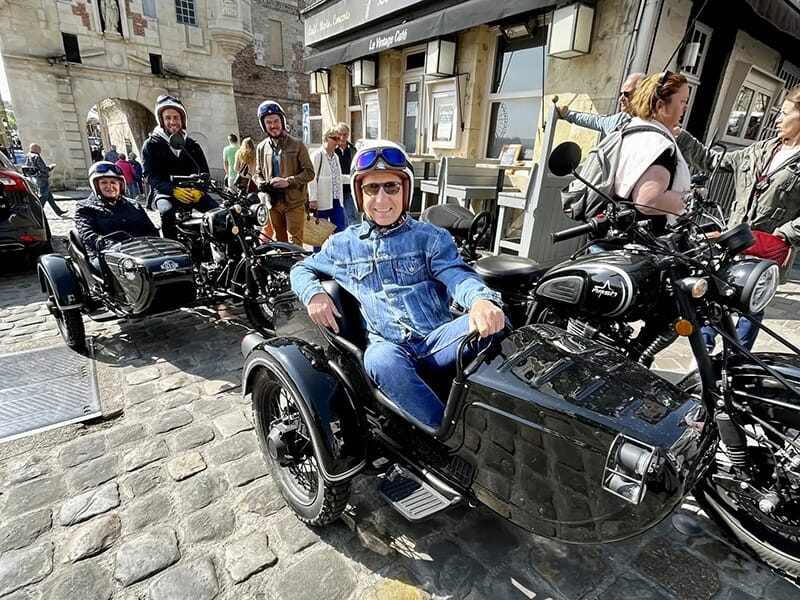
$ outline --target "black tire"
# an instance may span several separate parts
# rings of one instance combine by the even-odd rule
[[[325,481],[319,471],[311,440],[308,435],[309,426],[298,407],[298,400],[293,389],[274,371],[262,368],[255,375],[252,390],[252,399],[257,436],[270,471],[288,505],[302,522],[314,526],[325,525],[339,518],[346,506],[350,496],[350,480],[334,484]],[[299,420],[298,429],[286,439],[296,458],[293,464],[283,465],[268,451],[268,436],[275,421],[286,417]]]
[[[49,282],[47,282],[47,290],[48,296],[47,305],[50,312],[55,319],[61,335],[66,345],[71,349],[82,354],[86,353],[86,343],[85,328],[82,315],[79,308],[75,308],[64,310],[60,309],[56,302],[54,292]]]
[[[277,295],[290,289],[288,276],[292,266],[297,262],[295,258],[287,257],[265,257],[260,267],[267,282],[266,289],[259,290],[258,299],[246,297],[243,302],[244,311],[251,325],[261,334],[270,337],[275,336],[275,324],[272,303]],[[247,268],[246,264],[242,264],[240,268],[243,270]]]
[[[768,565],[792,578],[796,583],[800,583],[800,528],[795,527],[796,535],[787,535],[770,527],[764,522],[758,520],[750,514],[747,507],[737,507],[726,493],[710,483],[708,473],[704,481],[697,485],[693,491],[696,500],[711,517],[732,533],[734,537]]]

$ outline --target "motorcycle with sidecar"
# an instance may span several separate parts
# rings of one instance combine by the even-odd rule
[[[532,323],[512,330],[479,352],[473,337],[461,343],[456,371],[430,383],[445,406],[443,422],[433,429],[404,412],[375,386],[362,365],[367,338],[356,300],[331,280],[322,283],[340,313],[338,334],[315,325],[292,292],[283,293],[275,304],[276,337],[268,340],[254,332],[243,339],[243,394],[251,396],[257,435],[267,464],[286,501],[301,520],[314,526],[329,523],[344,511],[355,476],[377,474],[379,494],[408,520],[420,520],[459,504],[481,504],[528,531],[569,543],[606,543],[640,535],[670,514],[690,493],[744,545],[772,567],[797,580],[800,576],[800,350],[764,326],[789,352],[753,353],[739,345],[733,316],[753,314],[768,304],[778,287],[778,267],[774,262],[739,255],[754,239],[746,224],[697,246],[694,225],[686,221],[665,236],[654,237],[642,223],[629,223],[634,244],[592,259],[624,273],[619,264],[645,265],[675,308],[668,327],[687,340],[699,367],[674,385],[600,338],[595,339],[545,323]],[[578,258],[570,289],[580,297],[603,284],[581,274]],[[723,351],[711,358],[700,330],[703,325],[713,326],[723,339]],[[638,292],[625,298],[625,303],[647,302],[650,295]],[[585,235],[588,225],[556,237]]]
[[[259,200],[248,195],[244,185],[235,190],[221,187],[205,175],[172,178],[179,184],[212,191],[220,200],[220,206],[195,217],[188,208],[177,224],[179,241],[150,236],[133,238],[124,232],[116,232],[104,237],[98,268],[91,262],[76,229],[69,231],[67,255],[47,254],[38,259],[38,275],[42,291],[47,294],[47,307],[55,319],[66,345],[79,352],[85,349],[84,315],[96,321],[149,316],[181,308],[228,300],[242,303],[251,326],[265,335],[273,334],[272,303],[279,294],[289,288],[288,274],[292,265],[308,253],[301,246],[270,240],[263,243],[261,229],[266,220],[266,208]]]

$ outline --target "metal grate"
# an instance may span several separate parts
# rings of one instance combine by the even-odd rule
[[[101,415],[94,360],[81,355],[63,346],[56,346],[0,356],[0,442],[9,441],[65,425],[90,419]]]

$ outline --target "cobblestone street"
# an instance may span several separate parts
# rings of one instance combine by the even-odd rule
[[[252,426],[250,405],[241,397],[239,341],[248,328],[240,310],[223,305],[175,312],[138,321],[94,323],[86,319],[87,335],[94,337],[103,419],[64,427],[0,445],[0,597],[12,599],[95,600],[266,600],[501,599],[572,600],[580,599],[797,600],[800,590],[746,554],[703,514],[696,514],[701,533],[687,537],[667,519],[645,535],[627,542],[600,546],[569,546],[530,535],[484,509],[458,508],[422,523],[408,524],[376,495],[374,476],[356,480],[353,510],[341,521],[321,529],[306,528],[285,506],[264,464]],[[58,328],[48,313],[33,270],[0,273],[0,343],[5,353],[61,344]],[[800,274],[796,271],[767,311],[766,323],[800,343],[797,303],[800,298]],[[679,343],[659,357],[657,368],[678,373],[688,367],[687,347]],[[56,252],[73,221],[53,217]],[[698,511],[691,497],[679,511],[691,515]],[[74,202],[62,194],[58,202],[74,215]]]

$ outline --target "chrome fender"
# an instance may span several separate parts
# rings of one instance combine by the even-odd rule
[[[299,402],[299,409],[309,427],[315,454],[322,477],[329,482],[337,482],[351,478],[366,465],[366,446],[363,434],[366,428],[352,400],[339,380],[328,367],[324,354],[315,346],[297,338],[274,338],[258,344],[247,353],[242,373],[243,395],[250,394],[256,373],[260,370],[267,369],[285,386],[292,391]]]

